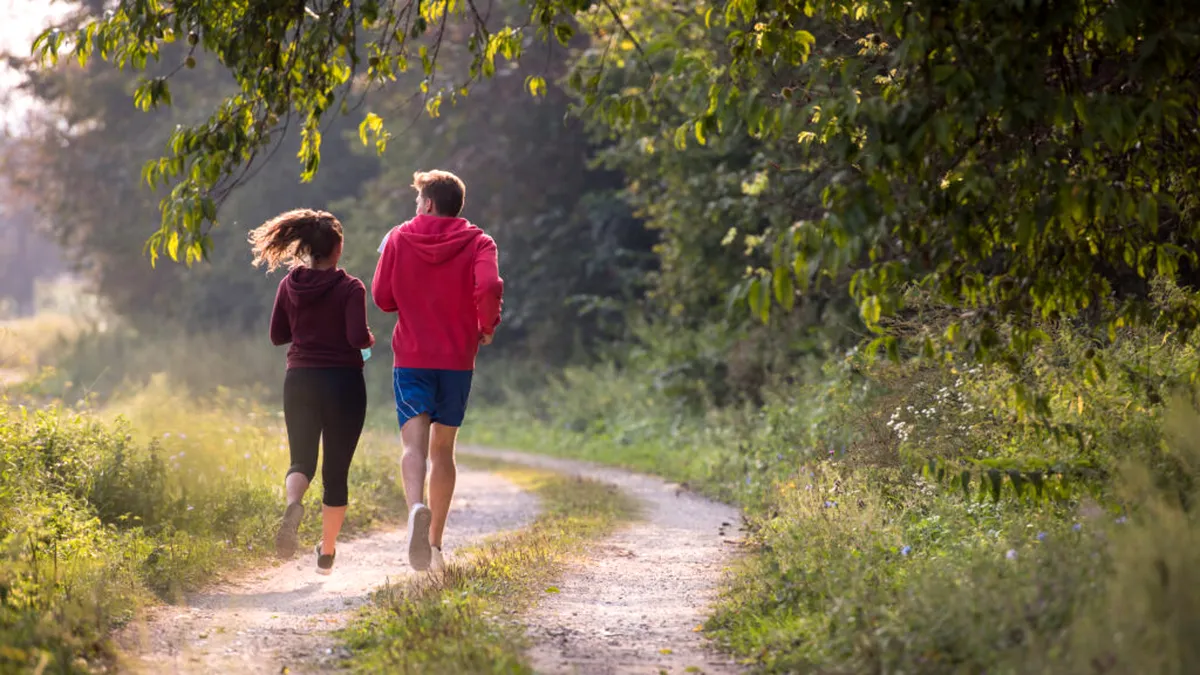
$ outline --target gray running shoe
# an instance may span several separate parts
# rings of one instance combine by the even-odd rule
[[[408,536],[408,551],[410,566],[417,571],[425,571],[429,569],[432,555],[429,539],[429,533],[431,521],[431,510],[423,504],[415,504],[409,515],[407,538]]]
[[[288,504],[284,514],[275,539],[276,553],[281,559],[289,559],[295,555],[299,545],[298,530],[304,514],[304,506],[299,503]]]

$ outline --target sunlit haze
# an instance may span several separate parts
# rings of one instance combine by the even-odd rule
[[[43,0],[0,0],[0,51],[26,55],[35,36],[56,17],[63,13],[67,6],[56,3],[52,4]],[[10,124],[20,120],[29,110],[31,100],[13,91],[20,82],[20,75],[5,67],[0,69],[0,109],[4,122]]]

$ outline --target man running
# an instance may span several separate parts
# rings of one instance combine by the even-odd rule
[[[408,551],[410,564],[416,571],[439,570],[444,566],[442,539],[456,480],[455,447],[458,429],[464,420],[479,346],[490,344],[500,320],[503,286],[498,270],[497,247],[492,238],[460,216],[465,200],[465,185],[456,175],[442,170],[415,173],[416,217],[390,231],[381,244],[381,254],[372,284],[372,299],[381,310],[398,314],[392,340],[394,356],[394,393],[404,452],[402,462],[403,485],[409,510]],[[427,457],[431,462],[428,503],[424,496]]]

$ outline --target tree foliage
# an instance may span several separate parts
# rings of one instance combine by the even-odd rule
[[[178,126],[168,139],[164,156],[145,164],[141,176],[149,186],[171,186],[161,203],[162,225],[147,242],[152,259],[162,252],[192,262],[212,251],[211,225],[216,222],[218,206],[234,187],[242,183],[255,163],[285,139],[293,123],[298,125],[303,139],[298,152],[303,180],[312,180],[320,166],[322,138],[329,117],[350,110],[355,97],[416,67],[424,76],[419,85],[430,114],[436,114],[444,101],[454,101],[472,81],[495,74],[497,59],[513,60],[521,56],[526,30],[538,30],[564,41],[572,36],[571,15],[589,8],[590,0],[539,0],[530,3],[523,21],[492,31],[487,14],[473,0],[401,1],[356,0],[226,2],[219,0],[121,0],[105,13],[70,30],[48,29],[35,40],[32,50],[50,65],[70,54],[83,66],[98,57],[119,67],[142,71],[161,63],[167,67],[142,77],[132,97],[142,111],[171,104],[175,77],[206,58],[214,59],[233,76],[235,86],[202,121]],[[465,44],[471,57],[465,73],[444,80],[437,77],[442,43]],[[382,150],[388,135],[377,115],[363,120],[362,136],[374,139]],[[535,93],[545,87],[532,82]],[[183,43],[183,51],[169,49]]]
[[[209,61],[174,77],[174,105],[142,113],[131,108],[130,93],[137,85],[137,74],[114,70],[97,61],[83,67],[72,61],[51,69],[27,69],[26,91],[42,104],[20,137],[13,139],[4,158],[5,171],[27,201],[39,211],[41,225],[61,247],[68,262],[91,282],[113,309],[142,328],[165,322],[189,329],[239,331],[259,327],[269,306],[274,282],[250,267],[244,231],[278,212],[301,204],[319,206],[355,193],[376,162],[374,157],[357,157],[344,150],[334,151],[332,168],[298,195],[299,180],[283,153],[262,160],[253,176],[247,176],[247,189],[230,196],[223,210],[227,226],[209,235],[219,244],[205,265],[188,270],[174,266],[150,267],[143,256],[145,237],[159,219],[158,208],[162,191],[151,191],[139,177],[145,160],[156,155],[179,126],[197,123],[234,88],[225,71]],[[92,17],[90,3],[79,2],[71,22],[87,22]],[[339,119],[331,138],[334,146],[353,125]],[[293,131],[282,146],[295,152],[302,139]],[[178,44],[164,48],[164,58],[183,55],[186,51]],[[150,64],[147,74],[154,77],[165,71],[165,66]],[[187,255],[176,243],[171,250]]]
[[[790,221],[772,221],[737,294],[765,321],[774,301],[790,308],[794,296],[822,282],[846,283],[865,324],[877,330],[915,294],[960,310],[942,333],[921,335],[928,353],[939,343],[1010,362],[1044,336],[1039,323],[1080,316],[1106,319],[1111,335],[1123,325],[1150,320],[1186,333],[1200,317],[1190,295],[1156,311],[1149,295],[1152,278],[1190,285],[1197,271],[1196,178],[1200,25],[1186,3],[995,0],[974,3],[781,0],[750,2],[735,0],[676,13],[673,27],[638,33],[644,53],[670,55],[645,87],[603,86],[617,76],[599,64],[579,76],[591,112],[617,133],[632,134],[661,121],[655,141],[712,148],[731,136],[791,144],[786,157],[767,164],[749,187],[758,192],[806,173],[820,187],[811,202],[797,195]],[[682,38],[702,28],[719,41],[719,46]],[[671,101],[674,117],[662,117],[663,101]],[[894,348],[893,335],[880,340]]]
[[[1016,2],[960,3],[950,7],[930,3],[885,3],[848,27],[861,46],[858,58],[820,63],[808,88],[827,87],[830,92],[803,107],[816,140],[841,171],[823,196],[830,211],[813,230],[802,224],[791,236],[798,262],[829,255],[830,244],[866,255],[870,263],[856,273],[852,289],[869,323],[898,306],[902,284],[915,280],[941,301],[973,313],[971,336],[956,335],[956,321],[946,338],[966,340],[976,353],[995,345],[1001,322],[1016,322],[1009,344],[1018,350],[1041,335],[1034,321],[1074,317],[1096,307],[1115,311],[1114,325],[1144,317],[1150,277],[1191,280],[1196,264],[1197,129],[1200,23],[1184,3]],[[1188,331],[1196,325],[1196,308],[1188,303],[1170,308],[1163,318],[1172,326]]]
[[[150,183],[174,182],[152,248],[206,253],[210,245],[203,222],[214,217],[216,201],[295,116],[305,137],[298,153],[306,179],[318,168],[321,121],[359,94],[414,68],[420,77],[409,82],[432,116],[497,70],[497,59],[532,59],[537,43],[585,38],[565,85],[577,94],[594,131],[617,142],[609,164],[628,172],[630,201],[662,231],[660,290],[676,305],[699,307],[730,283],[756,316],[766,320],[774,303],[788,308],[820,287],[848,290],[863,323],[876,330],[916,295],[955,309],[955,318],[917,336],[930,354],[940,345],[1012,361],[1045,335],[1041,323],[1078,317],[1105,319],[1111,336],[1124,325],[1152,320],[1185,334],[1196,326],[1200,314],[1190,292],[1162,308],[1150,302],[1150,280],[1190,284],[1196,275],[1197,80],[1200,75],[1200,21],[1188,3],[1123,0],[985,0],[969,3],[911,0],[713,0],[707,2],[538,0],[511,7],[498,25],[473,1],[412,2],[226,3],[120,1],[106,17],[69,33],[47,31],[34,47],[49,59],[70,52],[139,68],[166,53],[162,45],[185,39],[190,46],[181,68],[203,53],[231,71],[237,86],[207,120],[175,131],[166,157],[146,168]],[[146,108],[171,101],[170,73],[144,79],[135,96]],[[384,119],[373,113],[361,126],[362,141],[388,142]],[[443,73],[439,50],[447,43],[464,45],[468,56]],[[534,97],[547,91],[540,73],[524,82]]]
[[[329,209],[343,221],[347,238],[343,267],[368,280],[374,269],[380,237],[413,214],[412,171],[444,167],[458,172],[468,183],[467,216],[499,239],[508,300],[505,325],[497,349],[534,354],[547,361],[561,361],[622,334],[625,307],[641,295],[645,271],[653,266],[652,239],[620,198],[621,174],[591,166],[596,147],[577,119],[566,116],[571,97],[556,83],[567,65],[567,49],[553,48],[521,70],[511,63],[471,88],[470,98],[447,103],[434,118],[411,98],[425,76],[420,72],[399,73],[395,82],[371,92],[374,113],[359,117],[334,115],[325,120],[323,171],[303,185],[290,159],[304,145],[301,130],[291,129],[278,152],[257,161],[242,188],[229,194],[221,210],[223,227],[213,229],[206,265],[149,267],[141,258],[146,235],[158,218],[156,202],[166,190],[151,191],[139,178],[144,159],[156,155],[180,125],[198,124],[237,87],[216,60],[200,58],[194,67],[171,75],[172,104],[141,113],[130,107],[139,76],[157,77],[170,72],[170,62],[186,56],[189,48],[178,41],[161,49],[161,63],[148,63],[145,73],[120,72],[99,61],[65,61],[53,68],[26,66],[28,92],[45,104],[6,165],[44,216],[50,231],[118,312],[146,329],[164,323],[195,329],[235,332],[261,329],[275,282],[249,266],[244,231],[281,210],[301,206]],[[467,70],[472,57],[467,45],[447,41],[438,54],[443,68]],[[361,144],[381,122],[380,113],[392,122],[385,153],[378,158]],[[96,10],[81,1],[70,23],[87,25]],[[187,257],[181,238],[168,238],[167,253]],[[495,14],[494,24],[511,17]]]

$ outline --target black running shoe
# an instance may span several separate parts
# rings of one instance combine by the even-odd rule
[[[336,552],[331,554],[322,554],[322,544],[318,543],[315,549],[315,553],[317,557],[317,573],[325,575],[331,574],[334,563]]]

